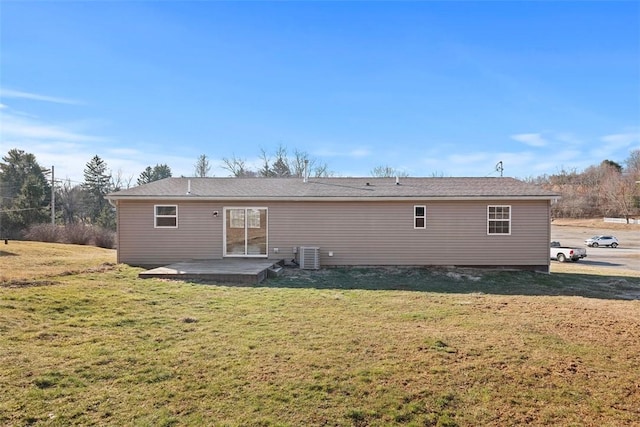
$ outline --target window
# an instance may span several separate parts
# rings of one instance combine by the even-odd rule
[[[155,205],[155,228],[177,228],[177,224],[178,212],[177,205]]]
[[[426,229],[426,206],[414,206],[414,229]]]
[[[230,219],[230,228],[234,228],[245,229],[245,209],[243,208],[241,209],[229,209]]]
[[[495,206],[488,206],[487,227],[487,233],[490,234],[511,235],[511,230],[510,224],[511,220],[511,206],[505,205],[504,206],[499,205]]]
[[[260,214],[260,210],[256,209],[248,209],[247,212],[247,227],[250,228],[255,228],[257,229],[261,228]]]

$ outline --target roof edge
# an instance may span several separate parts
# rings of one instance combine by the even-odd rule
[[[327,201],[345,202],[348,201],[354,202],[373,201],[459,201],[496,200],[547,200],[554,201],[560,199],[561,195],[517,196],[492,195],[470,196],[401,196],[395,197],[391,196],[385,197],[335,197],[331,196],[325,197],[262,197],[256,196],[238,197],[185,195],[177,196],[159,196],[107,196],[107,200],[118,201],[122,201],[126,200],[135,201],[156,201],[160,200],[175,201],[218,201],[231,202],[240,201],[244,202],[255,201],[261,201],[312,202]]]

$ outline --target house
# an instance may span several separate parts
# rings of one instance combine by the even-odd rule
[[[229,257],[256,258],[303,262],[309,253],[322,266],[427,266],[444,265],[518,268],[549,272],[550,205],[559,195],[513,178],[489,177],[480,178],[169,178],[110,194],[108,198],[117,208],[118,262],[148,267],[189,260],[220,259]]]

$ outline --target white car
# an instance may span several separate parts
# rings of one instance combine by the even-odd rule
[[[600,246],[609,246],[615,249],[619,244],[617,238],[613,236],[608,236],[603,235],[599,236],[595,236],[584,241],[587,246],[596,248]]]

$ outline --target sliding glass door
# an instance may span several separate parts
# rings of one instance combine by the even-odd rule
[[[267,208],[225,208],[225,248],[224,255],[229,257],[236,256],[247,257],[245,256],[265,257],[268,255],[267,248]]]

